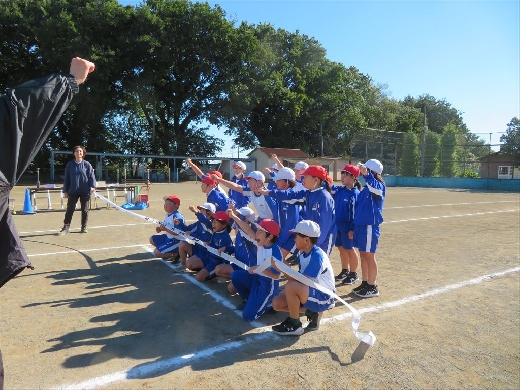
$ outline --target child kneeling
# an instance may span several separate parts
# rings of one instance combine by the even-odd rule
[[[334,298],[316,289],[298,281],[286,274],[287,281],[284,291],[273,299],[272,305],[275,310],[289,312],[289,316],[281,324],[273,326],[271,330],[280,335],[300,336],[305,331],[318,330],[323,311],[334,307]],[[333,270],[328,256],[321,248],[316,245],[320,234],[320,228],[318,224],[309,220],[302,220],[290,231],[295,235],[295,243],[299,253],[299,272],[316,283],[335,293],[335,287]],[[305,313],[309,322],[304,330],[299,317],[301,313]]]

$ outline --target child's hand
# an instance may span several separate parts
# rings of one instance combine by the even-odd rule
[[[229,217],[236,220],[237,216],[234,211],[234,209],[230,208],[226,210],[227,215],[231,216]]]
[[[272,168],[266,167],[264,169],[265,172],[269,173],[273,170],[270,169]]]
[[[353,231],[349,231],[348,235],[349,239],[353,239],[354,237],[354,233]]]
[[[215,174],[211,174],[211,178],[214,180],[219,181],[221,178]]]
[[[222,252],[225,252],[226,248],[227,247],[222,247],[223,248],[219,248],[217,251],[220,256]]]
[[[155,228],[157,229],[155,229],[157,233],[160,233],[161,231],[161,225],[160,225]]]
[[[176,225],[180,225],[180,223],[179,219],[175,217],[173,220],[174,224]]]
[[[189,208],[189,210],[193,212],[193,213],[197,213],[198,211],[195,207],[190,205]]]
[[[268,196],[270,192],[268,189],[259,188],[254,191],[257,195],[263,195]]]
[[[254,274],[255,269],[259,268],[257,267],[259,266],[251,266],[253,267],[249,267],[248,271],[250,274]]]
[[[191,166],[193,164],[191,158],[188,158],[185,160],[187,164]]]

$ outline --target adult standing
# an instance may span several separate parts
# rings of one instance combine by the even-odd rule
[[[74,95],[79,92],[79,84],[83,83],[90,72],[94,71],[94,64],[81,58],[77,57],[72,59],[69,74],[54,74],[22,84],[8,91],[5,95],[0,97],[0,132],[2,140],[0,144],[0,238],[0,288],[6,283],[27,267],[32,267],[19,236],[8,207],[8,199],[12,189],[35,156],[62,115],[69,105]],[[0,351],[0,390],[3,389],[4,370]]]
[[[95,192],[96,182],[94,175],[94,171],[90,163],[83,158],[86,154],[86,150],[84,146],[80,145],[74,147],[73,152],[74,160],[68,162],[66,166],[65,171],[63,190],[63,196],[68,199],[63,228],[61,229],[60,234],[64,234],[69,233],[70,226],[77,202],[80,201],[81,209],[81,233],[88,233],[87,226],[91,192]]]

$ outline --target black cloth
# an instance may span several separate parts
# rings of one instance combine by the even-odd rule
[[[27,267],[32,267],[19,236],[8,208],[8,201],[10,192],[45,141],[79,89],[76,79],[71,75],[54,74],[45,77],[27,82],[10,90],[0,98],[0,287]]]

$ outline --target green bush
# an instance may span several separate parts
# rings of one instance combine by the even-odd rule
[[[464,178],[479,178],[479,174],[471,170],[465,170],[460,173],[459,177]]]

